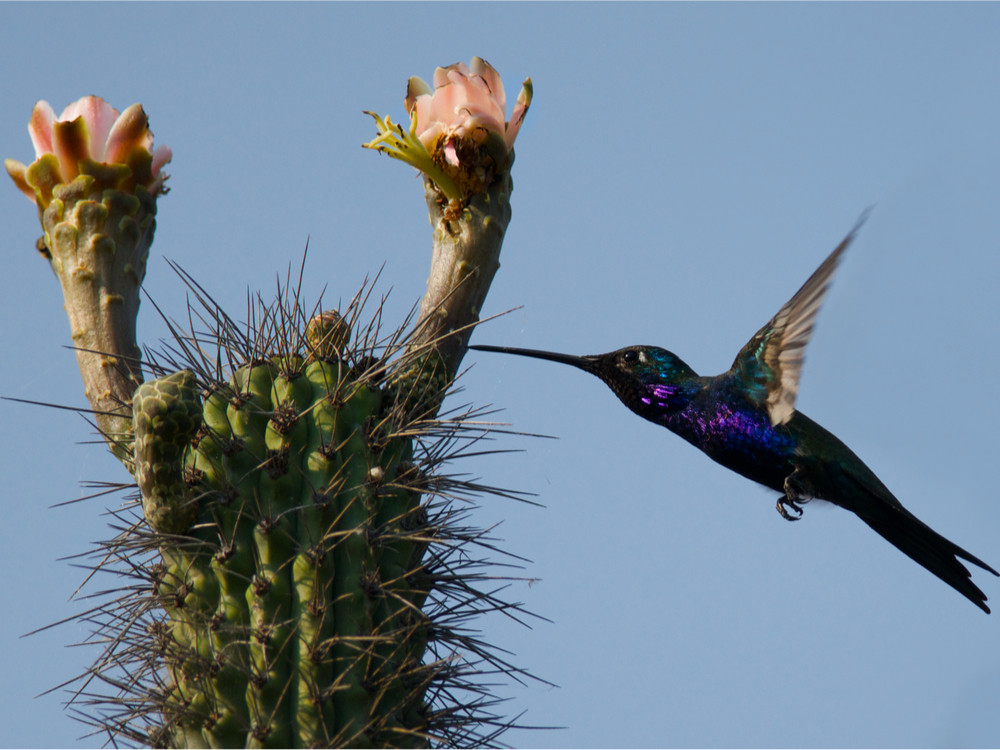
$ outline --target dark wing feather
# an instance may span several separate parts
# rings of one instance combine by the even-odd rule
[[[772,424],[776,425],[786,423],[794,412],[798,385],[804,360],[805,349],[813,330],[816,317],[840,259],[867,217],[867,211],[849,233],[790,300],[780,309],[776,315],[753,336],[736,357],[731,370],[737,372],[747,385],[750,396],[768,411]]]

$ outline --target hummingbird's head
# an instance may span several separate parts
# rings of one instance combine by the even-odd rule
[[[583,358],[591,363],[589,368],[580,366],[601,378],[615,393],[624,404],[642,417],[652,418],[682,406],[685,400],[680,397],[686,383],[697,376],[691,368],[672,352],[654,346],[630,346],[606,354]]]
[[[665,413],[681,407],[687,400],[683,395],[684,385],[698,375],[672,352],[653,346],[631,346],[601,355],[576,356],[540,350],[476,345],[469,349],[506,353],[553,361],[573,366],[595,375],[605,382],[625,405],[641,416],[654,420]]]

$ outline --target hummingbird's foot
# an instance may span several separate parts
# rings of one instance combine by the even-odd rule
[[[785,496],[780,496],[776,504],[776,508],[782,517],[788,521],[797,521],[802,517],[803,511],[799,503]],[[786,508],[786,506],[791,508],[795,515],[791,515]]]
[[[784,481],[785,495],[778,498],[776,507],[781,516],[789,521],[797,521],[803,516],[801,505],[809,501],[815,496],[803,480],[802,474],[797,467]],[[790,508],[795,514],[794,518],[786,508]]]

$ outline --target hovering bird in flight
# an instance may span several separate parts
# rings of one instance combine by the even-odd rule
[[[631,346],[601,355],[577,356],[523,348],[477,345],[468,349],[532,357],[571,365],[601,378],[630,410],[684,438],[723,466],[781,493],[775,507],[786,520],[795,521],[802,515],[802,503],[821,498],[853,512],[890,543],[989,613],[985,595],[972,581],[962,559],[996,575],[1000,573],[970,553],[945,538],[908,512],[871,470],[838,438],[794,408],[806,346],[813,331],[814,323],[836,267],[863,222],[863,218],[798,291],[743,347],[729,370],[714,377],[700,376],[671,351],[652,346]]]

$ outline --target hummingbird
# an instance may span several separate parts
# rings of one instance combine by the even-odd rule
[[[699,375],[674,353],[655,346],[630,346],[600,355],[578,356],[547,351],[503,346],[469,345],[469,349],[537,358],[570,365],[599,377],[632,412],[677,434],[722,465],[779,493],[775,509],[788,521],[800,520],[804,504],[814,499],[825,500],[854,513],[878,534],[989,614],[986,596],[973,582],[961,559],[1000,577],[992,567],[930,528],[906,509],[872,471],[844,442],[794,407],[806,347],[835,269],[866,218],[862,218],[796,293],[741,349],[729,370],[713,377]]]

